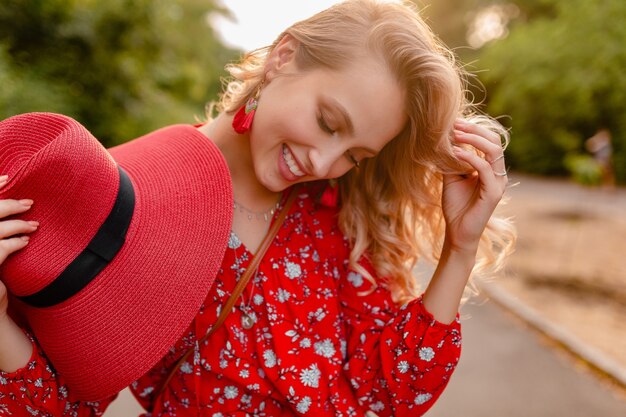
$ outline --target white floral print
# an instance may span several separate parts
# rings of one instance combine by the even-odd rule
[[[361,274],[352,271],[352,272],[349,273],[347,278],[349,282],[351,282],[354,287],[357,288],[361,287],[363,284],[363,278]]]
[[[271,350],[266,350],[263,354],[263,355],[265,362],[265,366],[269,368],[276,366],[277,360],[276,362],[276,357],[275,353]]]
[[[435,353],[433,349],[429,347],[421,347],[419,351],[419,355],[420,359],[425,360],[423,361],[429,362],[435,357]]]
[[[409,365],[407,361],[400,361],[397,366],[398,371],[403,374],[408,372],[409,370]]]
[[[322,342],[316,342],[314,345],[314,349],[316,354],[322,356],[326,358],[332,358],[335,354],[336,350],[332,343],[331,339],[326,339]]]
[[[418,395],[417,395],[415,399],[415,404],[418,405],[424,404],[432,398],[432,394],[428,393],[423,393]]]
[[[236,249],[240,247],[241,246],[241,242],[238,237],[235,233],[231,232],[230,235],[228,243],[228,247],[231,249]]]
[[[311,398],[307,396],[304,396],[298,403],[296,407],[296,409],[299,413],[304,414],[308,412],[312,402]]]
[[[259,294],[255,294],[253,298],[253,300],[254,304],[258,306],[263,304],[264,300],[264,298],[263,296]]]
[[[298,264],[291,262],[286,262],[286,276],[290,278],[290,279],[294,279],[300,277],[301,275],[301,266]]]
[[[226,386],[224,389],[224,397],[228,399],[233,399],[237,397],[239,392],[237,387],[230,385],[232,386]]]
[[[277,294],[277,300],[282,303],[283,303],[289,300],[290,295],[291,296],[290,292],[282,288],[279,288]]]
[[[300,376],[300,380],[303,385],[308,387],[319,388],[319,381],[321,373],[317,365],[313,364],[309,368],[301,370]]]

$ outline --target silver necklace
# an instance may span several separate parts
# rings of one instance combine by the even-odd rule
[[[253,327],[257,320],[256,314],[252,308],[252,303],[256,284],[255,283],[258,273],[258,266],[251,280],[252,289],[247,303],[246,304],[243,290],[240,295],[242,301],[238,307],[242,314],[241,321],[242,328],[248,330]],[[241,261],[237,254],[237,248],[232,248],[237,266],[237,269],[240,269]],[[237,275],[237,280],[239,281],[244,273],[238,272]],[[230,232],[239,240],[238,236],[232,231]],[[247,285],[251,285],[249,281]]]
[[[264,211],[254,211],[244,206],[240,203],[234,200],[234,209],[239,211],[243,213],[245,212],[249,221],[251,221],[254,219],[259,220],[263,220],[267,223],[272,218],[275,212],[279,209],[280,205],[280,198],[277,203],[269,209]]]
[[[240,307],[242,313],[241,322],[243,328],[247,330],[251,329],[257,321],[256,313],[252,309],[251,305],[255,288],[255,282],[258,272],[258,267],[255,271],[251,281],[252,281],[252,288],[249,299],[247,305],[243,296],[243,291],[241,296],[242,300]]]

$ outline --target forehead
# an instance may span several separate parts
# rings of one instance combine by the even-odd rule
[[[335,101],[345,108],[352,121],[355,139],[369,142],[370,146],[380,150],[387,142],[400,133],[406,121],[405,100],[405,95],[396,79],[387,66],[372,56],[355,60],[347,66],[339,70],[320,70],[320,78],[319,97],[322,103]]]

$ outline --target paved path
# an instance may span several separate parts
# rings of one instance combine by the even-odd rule
[[[571,358],[566,356],[519,320],[489,301],[478,306],[479,300],[465,306],[462,311],[463,316],[472,316],[463,320],[463,351],[460,364],[449,385],[427,416],[432,417],[626,417],[626,399],[606,386],[586,370],[578,370]]]

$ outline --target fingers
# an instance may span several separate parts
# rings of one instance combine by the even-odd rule
[[[474,152],[456,146],[452,148],[459,160],[469,163],[477,172],[481,182],[484,183],[489,188],[494,186],[496,181],[490,164],[483,158],[478,155]]]
[[[21,236],[19,237],[14,237],[0,240],[0,264],[4,262],[8,256],[17,251],[24,248],[28,244],[30,237],[28,236]]]
[[[37,230],[39,223],[35,221],[29,221],[14,219],[8,220],[0,220],[0,263],[4,262],[9,255],[23,248],[28,244],[30,237],[24,234],[32,233]],[[33,200],[27,199],[18,200],[12,199],[0,200],[0,219],[13,215],[23,213],[29,210],[33,204]],[[6,185],[8,177],[5,175],[0,177],[0,188]]]
[[[35,232],[34,231],[38,229],[39,223],[35,221],[11,220],[5,221],[0,221],[0,239],[5,239],[12,236],[19,234]]]
[[[492,176],[497,177],[506,181],[507,173],[504,157],[504,152],[500,136],[496,133],[480,125],[465,122],[460,120],[455,123],[454,136],[456,144],[467,144],[472,146],[484,154],[486,162],[491,166]]]
[[[11,215],[18,214],[22,213],[30,209],[33,204],[33,200],[27,199],[17,200],[9,199],[4,200],[0,200],[0,219]]]

